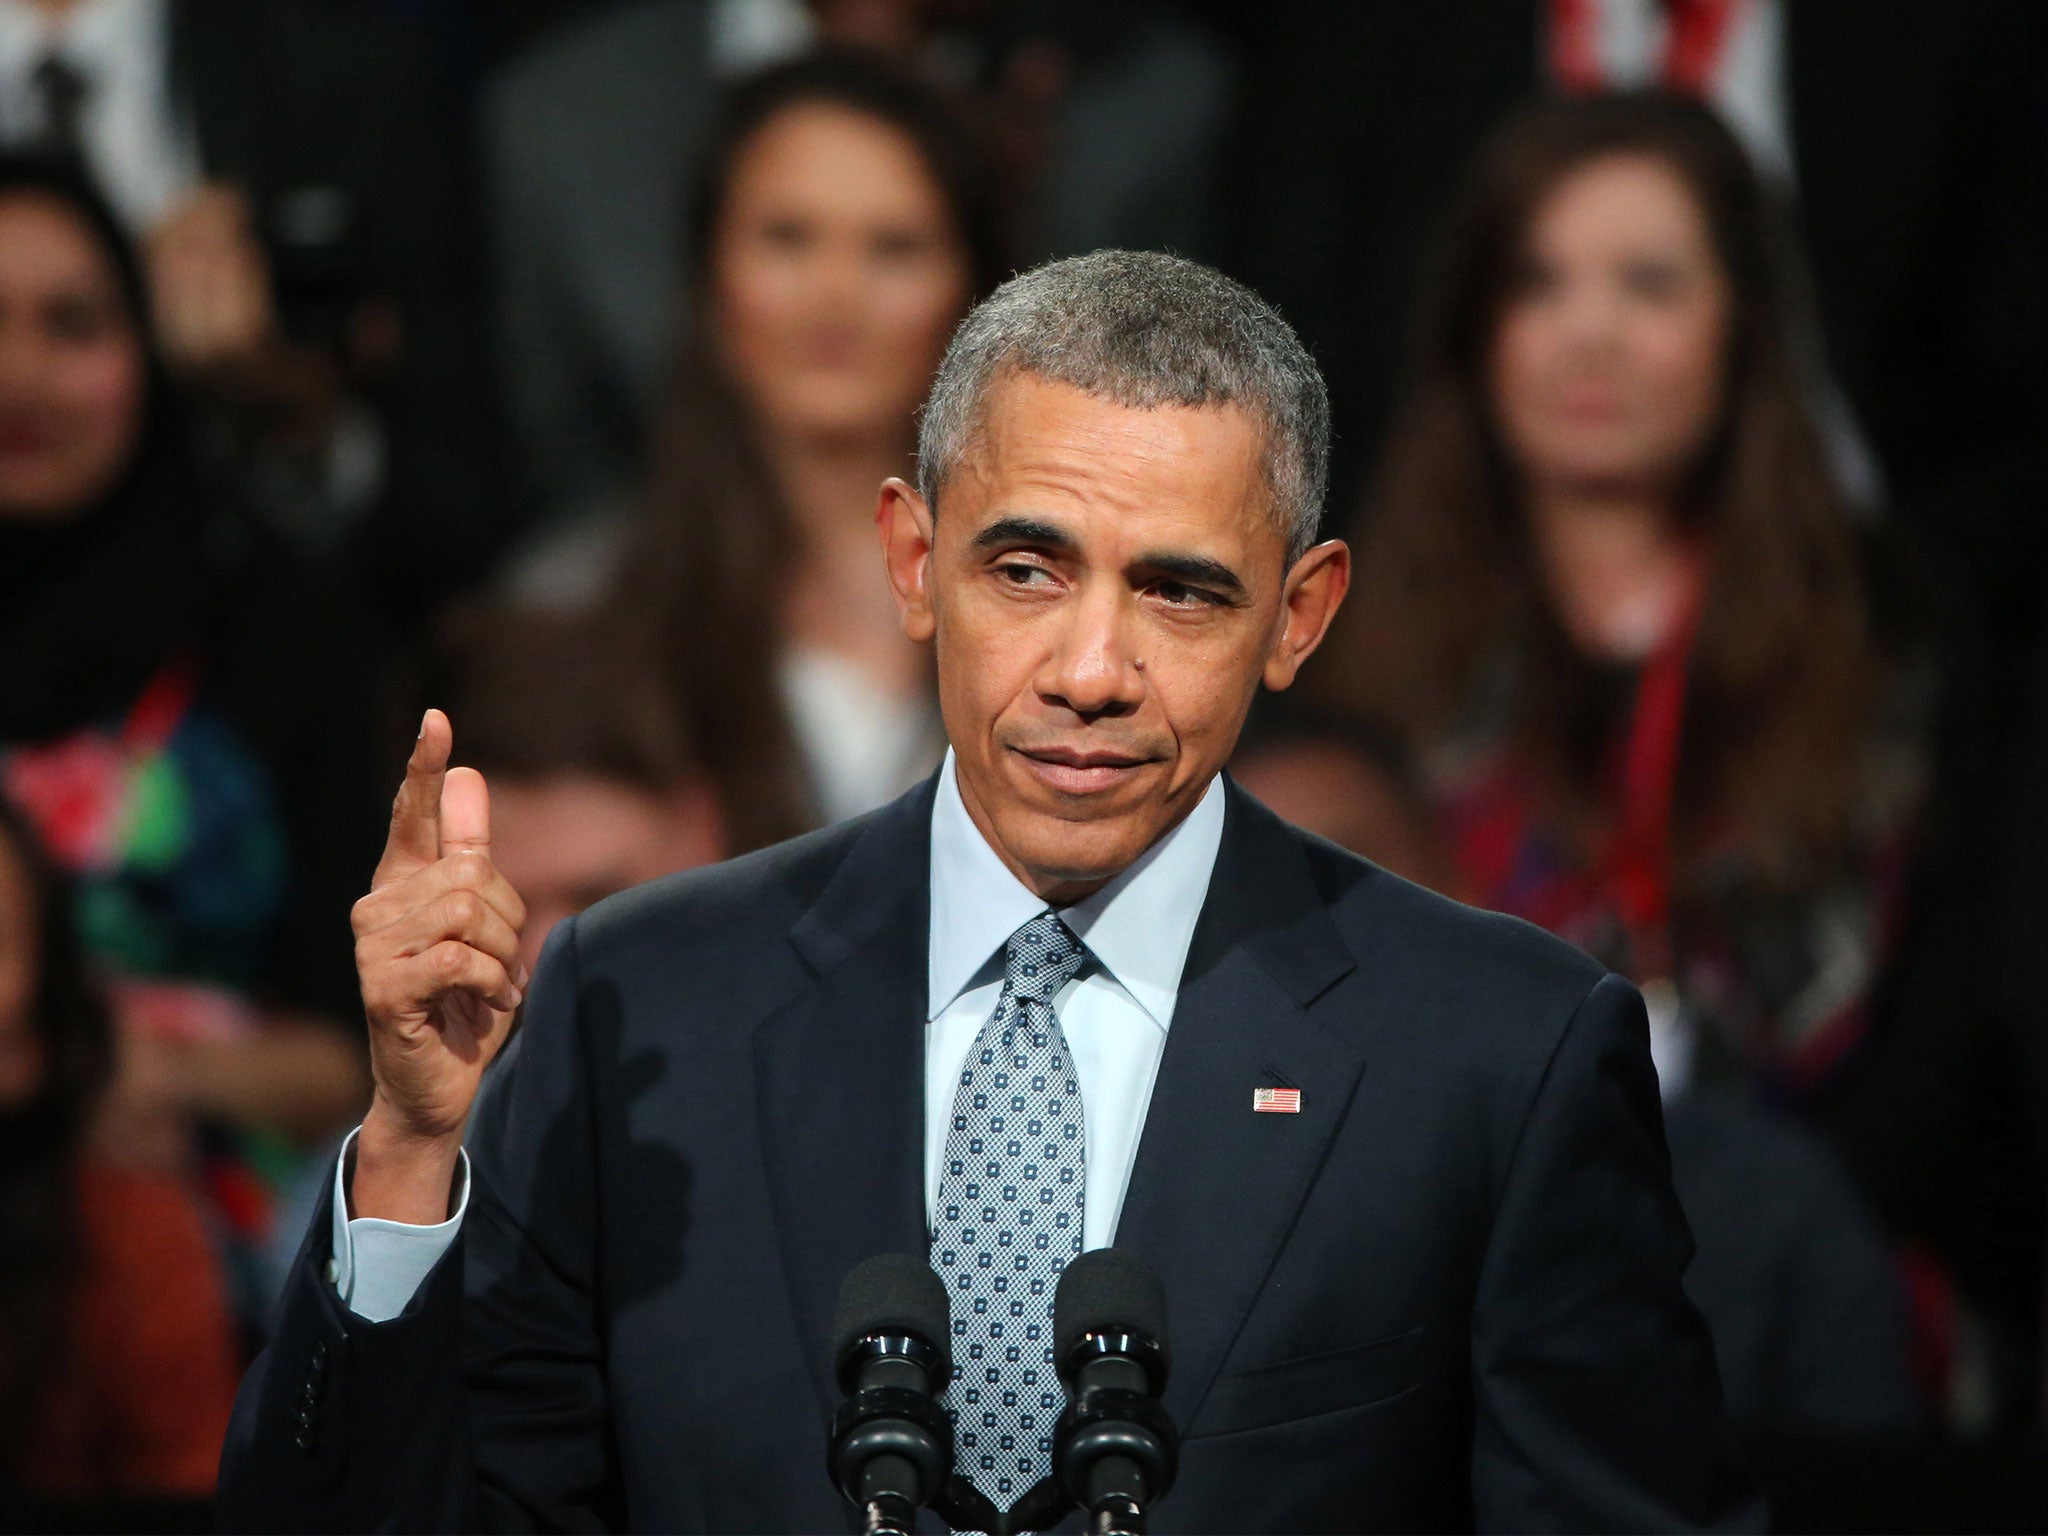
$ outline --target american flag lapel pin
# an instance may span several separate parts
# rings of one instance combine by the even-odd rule
[[[1299,1114],[1302,1108],[1302,1091],[1297,1087],[1259,1087],[1254,1089],[1252,1100],[1252,1111],[1259,1113]]]

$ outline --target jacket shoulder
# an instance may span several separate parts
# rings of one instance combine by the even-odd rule
[[[893,808],[879,810],[725,861],[658,878],[597,902],[577,918],[577,949],[585,964],[600,964],[653,951],[672,957],[680,946],[714,952],[731,945],[786,934],[820,897],[856,845],[877,828],[877,820]],[[915,854],[906,841],[903,857]]]
[[[728,860],[657,878],[596,903],[579,918],[579,948],[586,954],[599,954],[619,944],[631,944],[651,931],[672,934],[679,926],[692,930],[718,929],[741,923],[754,930],[784,913],[792,923],[821,892],[858,837],[858,824],[845,822]]]
[[[1580,949],[1529,922],[1501,913],[1477,908],[1403,878],[1327,840],[1282,822],[1283,833],[1299,847],[1336,926],[1356,954],[1360,947],[1376,951],[1395,945],[1450,966],[1475,966],[1484,971],[1507,973],[1524,982],[1552,982],[1582,994],[1607,973],[1604,967]]]
[[[1356,964],[1339,992],[1381,1011],[1425,1022],[1436,1045],[1459,1042],[1505,1061],[1533,1050],[1543,1057],[1609,971],[1578,948],[1522,919],[1472,907],[1405,879],[1317,836],[1280,824],[1304,860],[1337,935]]]

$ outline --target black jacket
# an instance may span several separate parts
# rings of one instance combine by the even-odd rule
[[[1533,927],[1457,907],[1286,826],[1233,786],[1219,860],[1192,946],[1116,1239],[1151,1260],[1167,1289],[1174,1365],[1165,1401],[1185,1433],[1179,1482],[1153,1513],[1154,1530],[1631,1529],[1762,1526],[1765,1513],[1732,1446],[1707,1333],[1679,1285],[1692,1246],[1672,1191],[1642,1008],[1634,989]],[[830,1313],[845,1272],[875,1252],[924,1250],[922,1111],[930,783],[870,816],[736,862],[650,884],[599,905],[552,938],[521,1032],[490,1079],[471,1126],[474,1186],[461,1237],[400,1318],[375,1326],[349,1316],[325,1278],[330,1212],[317,1214],[270,1349],[246,1379],[223,1466],[221,1515],[230,1526],[360,1525],[824,1531],[854,1522],[825,1474]],[[1252,1090],[1277,1083],[1302,1090],[1299,1115],[1252,1113]]]

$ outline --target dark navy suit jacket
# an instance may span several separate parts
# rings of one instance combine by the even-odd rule
[[[1180,1480],[1152,1516],[1156,1531],[1344,1531],[1457,1527],[1577,1530],[1761,1526],[1766,1516],[1731,1441],[1707,1331],[1680,1287],[1692,1244],[1673,1194],[1642,1005],[1631,986],[1531,926],[1457,907],[1285,825],[1232,785],[1219,859],[1192,946],[1116,1238],[1156,1265],[1167,1293],[1174,1364],[1165,1402],[1185,1432]],[[220,1510],[227,1525],[829,1531],[854,1523],[825,1474],[831,1314],[842,1277],[870,1254],[926,1248],[922,1161],[930,784],[870,816],[729,864],[661,880],[602,903],[552,937],[519,1034],[489,1077],[469,1131],[474,1183],[462,1234],[401,1317],[374,1325],[349,1315],[326,1280],[330,1213],[316,1215],[269,1349],[245,1381],[224,1463]],[[1300,1088],[1299,1114],[1252,1113],[1260,1086]]]

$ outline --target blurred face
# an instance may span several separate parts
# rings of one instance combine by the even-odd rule
[[[521,935],[520,960],[532,969],[554,924],[609,895],[669,873],[724,857],[722,826],[709,790],[691,787],[663,796],[625,783],[590,775],[566,775],[537,780],[492,777],[492,860],[527,903],[529,919]]]
[[[938,516],[902,481],[887,482],[879,514],[892,580],[910,637],[935,640],[941,707],[967,809],[1000,858],[1047,902],[1077,900],[1129,865],[1192,808],[1232,750],[1257,685],[1284,689],[1321,638],[1348,581],[1348,554],[1341,542],[1319,545],[1290,568],[1261,470],[1261,429],[1237,407],[1130,409],[1026,375],[995,385],[977,447],[946,482]]]
[[[26,1102],[35,1093],[43,1073],[43,1053],[31,1015],[37,983],[36,971],[41,940],[28,872],[7,837],[0,836],[0,1110]]]
[[[1720,414],[1731,295],[1702,211],[1684,181],[1662,161],[1642,155],[1619,155],[1589,163],[1560,182],[1532,219],[1520,282],[1505,308],[1490,355],[1490,384],[1497,424],[1510,457],[1532,486],[1664,496],[1674,490],[1707,443]]]
[[[80,512],[112,488],[134,451],[142,417],[145,371],[142,345],[122,296],[116,271],[87,228],[59,202],[33,192],[0,196],[0,518],[55,522]]]
[[[1452,874],[1440,853],[1434,829],[1395,780],[1362,751],[1340,740],[1313,739],[1279,743],[1240,754],[1231,766],[1236,781],[1284,820],[1362,855],[1405,879],[1448,890]]]
[[[737,158],[713,249],[711,312],[722,361],[746,400],[777,435],[894,441],[904,438],[971,289],[968,265],[942,194],[911,141],[895,128],[846,107],[810,103],[786,109],[757,131]]]

